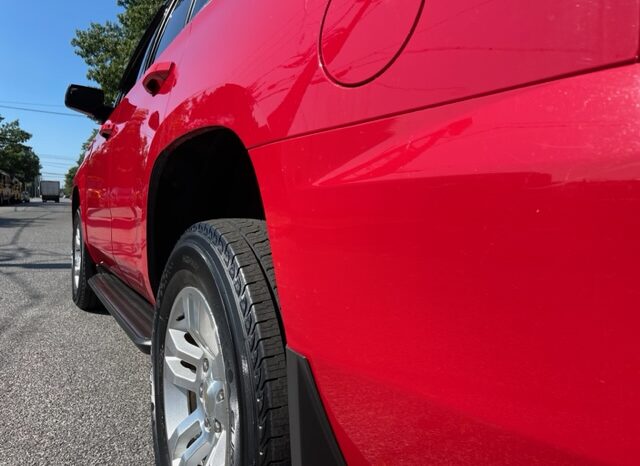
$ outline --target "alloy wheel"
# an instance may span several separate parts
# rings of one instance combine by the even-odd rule
[[[224,465],[226,461],[230,412],[228,386],[218,330],[211,309],[204,295],[195,287],[185,287],[176,297],[171,309],[165,339],[163,382],[163,398],[167,436],[172,465]]]
[[[81,226],[77,225],[75,230],[74,239],[72,259],[73,265],[73,284],[74,290],[77,290],[79,285],[82,262],[82,242],[80,234],[80,227]]]

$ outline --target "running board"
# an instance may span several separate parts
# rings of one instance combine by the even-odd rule
[[[93,276],[88,282],[98,298],[138,348],[146,353],[150,353],[154,310],[152,305],[112,274],[104,272]]]

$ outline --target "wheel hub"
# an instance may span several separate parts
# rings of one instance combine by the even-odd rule
[[[203,408],[207,418],[212,426],[216,423],[220,424],[226,414],[227,407],[223,397],[219,400],[219,394],[224,392],[223,384],[220,382],[215,380],[211,380],[204,383],[207,387],[204,391],[202,399]]]

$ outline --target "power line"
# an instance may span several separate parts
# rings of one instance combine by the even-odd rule
[[[72,164],[76,162],[71,160],[67,161],[57,160],[44,160],[41,158],[40,157],[40,161],[44,163],[46,163],[58,165],[63,165]]]
[[[51,157],[36,153],[41,160],[52,160],[58,162],[74,162],[78,159],[69,157],[68,158],[56,157]]]
[[[35,153],[41,163],[48,165],[58,165],[71,166],[77,164],[77,157],[64,156],[57,154],[47,154]],[[1,137],[0,135],[0,139],[4,139]]]
[[[54,164],[61,165],[77,164],[77,160],[72,160],[70,159],[65,161],[56,159],[53,160],[46,158],[39,157],[40,162],[46,164]]]
[[[0,103],[3,104],[24,105],[40,107],[51,107],[66,108],[64,105],[54,104],[35,103],[33,102],[11,101],[9,100],[0,100]]]
[[[39,160],[43,163],[58,165],[62,165],[75,164],[76,162],[71,160],[67,161],[57,160],[51,160],[39,158]]]
[[[77,162],[77,158],[65,157],[58,157],[46,156],[42,154],[34,153],[42,163],[46,164],[69,165],[67,164],[75,165]]]
[[[75,166],[75,164],[63,164],[47,162],[43,162],[43,166],[45,166],[50,167],[55,169],[60,168],[68,168],[72,166]]]
[[[74,161],[77,160],[77,157],[69,156],[65,156],[57,154],[53,154],[39,153],[40,154],[36,154],[41,158],[44,158],[62,160],[70,160]]]
[[[0,105],[0,108],[4,108],[24,111],[37,113],[41,113],[73,117],[85,118],[85,116],[78,114],[67,113],[63,112],[59,112],[43,110],[30,109],[22,107],[9,106],[5,105]]]

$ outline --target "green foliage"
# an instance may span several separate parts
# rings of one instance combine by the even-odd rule
[[[39,158],[30,146],[26,144],[31,138],[31,135],[20,127],[18,120],[6,123],[1,123],[5,120],[0,116],[0,169],[18,178],[22,181],[30,181],[40,174],[41,167]]]
[[[163,0],[117,0],[117,4],[125,9],[122,13],[118,14],[116,22],[108,21],[103,24],[93,23],[85,30],[77,30],[76,35],[71,43],[75,48],[75,52],[84,59],[88,66],[87,78],[96,82],[105,92],[107,102],[113,102],[117,95],[119,82],[130,57],[134,49],[155,13],[165,1]]]
[[[75,176],[79,167],[78,165],[71,167],[65,175],[64,192],[67,197],[71,196],[71,195],[73,188],[73,179]]]
[[[121,41],[122,32],[120,26],[111,22],[104,24],[91,23],[89,29],[82,31],[76,31],[76,37],[72,40],[72,44],[76,49],[76,53],[85,60],[88,66],[87,78],[96,82],[105,92],[107,102],[113,102],[116,97],[120,74],[120,70],[124,69],[125,62],[122,40]]]

